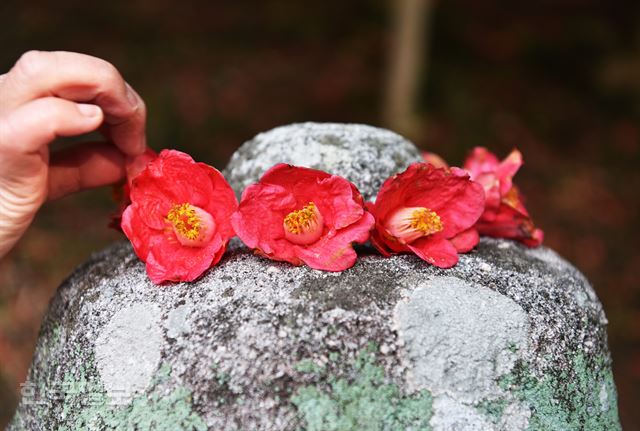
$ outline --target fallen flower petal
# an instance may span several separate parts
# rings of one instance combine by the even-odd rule
[[[233,191],[220,172],[208,165],[194,162],[187,154],[173,150],[163,150],[158,157],[150,162],[130,180],[130,196],[131,202],[122,215],[122,229],[131,242],[138,257],[146,263],[147,272],[151,280],[157,284],[167,281],[193,281],[208,269],[218,263],[225,251],[228,241],[234,234],[230,221],[231,214],[237,209],[237,201]]]
[[[380,189],[375,204],[368,204],[377,221],[371,239],[373,244],[382,254],[387,255],[405,252],[413,252],[425,261],[443,268],[450,267],[458,262],[458,252],[470,251],[478,242],[478,235],[472,228],[484,210],[484,194],[482,186],[470,180],[468,174],[459,168],[437,168],[427,163],[415,163],[403,172],[387,179]]]
[[[464,167],[469,172],[471,179],[479,183],[484,187],[486,198],[486,205],[485,210],[476,226],[480,234],[494,237],[515,239],[531,247],[541,245],[544,235],[543,231],[535,227],[522,201],[521,195],[518,189],[513,183],[513,178],[523,163],[522,154],[517,150],[513,150],[502,162],[485,148],[476,147],[466,159]]]
[[[356,254],[351,244],[366,242],[374,222],[372,215],[364,209],[362,197],[353,184],[341,177],[317,170],[283,164],[278,164],[265,173],[259,181],[245,189],[238,210],[233,214],[231,222],[240,239],[259,254],[274,260],[286,261],[296,265],[306,264],[312,268],[330,271],[342,271],[355,264]]]

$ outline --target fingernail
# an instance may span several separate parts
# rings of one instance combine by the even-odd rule
[[[78,109],[84,116],[89,117],[95,117],[100,115],[101,111],[101,110],[98,106],[90,104],[78,104]]]
[[[130,103],[134,108],[138,106],[138,98],[135,92],[132,88],[128,83],[125,83],[126,87],[126,94],[127,98]]]

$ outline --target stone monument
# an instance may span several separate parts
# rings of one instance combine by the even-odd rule
[[[223,261],[196,282],[154,286],[127,242],[118,243],[90,258],[60,286],[45,317],[23,396],[9,430],[430,430],[441,431],[492,430],[620,430],[603,309],[587,279],[576,269],[547,247],[529,249],[509,240],[483,239],[475,251],[461,256],[457,266],[443,271],[407,254],[385,259],[363,246],[356,266],[339,274],[265,260],[234,241]],[[410,143],[392,132],[362,125],[304,123],[277,128],[249,140],[235,153],[224,174],[238,193],[274,163],[283,162],[323,169],[354,181],[366,199],[373,199],[384,178],[421,159],[419,151]]]

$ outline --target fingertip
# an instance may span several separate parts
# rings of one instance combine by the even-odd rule
[[[144,153],[147,148],[146,136],[144,128],[144,123],[139,121],[128,121],[126,122],[112,127],[109,131],[109,136],[115,145],[126,155],[135,157]]]
[[[126,95],[126,96],[129,102],[134,109],[137,109],[141,100],[142,100],[140,97],[130,85],[126,82],[125,81]]]
[[[103,113],[101,108],[96,105],[79,103],[77,105],[78,109],[83,116],[94,119],[99,117],[102,121]]]

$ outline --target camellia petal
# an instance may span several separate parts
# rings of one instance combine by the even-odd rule
[[[473,178],[482,173],[487,172],[495,172],[500,164],[499,159],[487,149],[483,147],[475,147],[465,161],[463,168],[468,171]]]
[[[329,271],[341,271],[351,267],[355,263],[357,255],[352,247],[352,243],[364,243],[369,238],[371,227],[374,223],[374,218],[370,213],[364,212],[363,216],[356,222],[347,229],[341,229],[335,232],[334,236],[325,236],[310,247],[297,247],[297,254],[303,262],[312,268]]]
[[[232,216],[231,223],[236,233],[249,248],[257,250],[262,254],[269,256],[278,256],[278,260],[287,261],[296,264],[301,264],[285,238],[283,222],[287,214],[296,209],[296,199],[290,192],[280,185],[258,183],[248,186],[243,193],[240,206]]]
[[[406,252],[413,252],[424,260],[437,266],[448,267],[456,264],[458,251],[468,251],[477,244],[477,232],[471,229],[478,220],[484,209],[484,192],[482,186],[470,180],[466,172],[458,168],[441,169],[426,163],[418,163],[410,166],[405,172],[395,175],[384,182],[379,192],[375,204],[368,205],[377,220],[371,239],[373,245],[384,255]]]
[[[513,183],[513,178],[523,163],[522,154],[515,148],[503,161],[499,161],[497,157],[485,148],[476,147],[465,161],[465,166],[473,180],[481,184],[484,188],[486,196],[485,210],[476,227],[480,234],[494,237],[515,239],[531,247],[540,245],[544,236],[543,232],[535,227],[523,203],[519,190]]]
[[[340,271],[350,267],[355,263],[356,254],[352,247],[353,242],[367,242],[374,219],[364,208],[362,197],[353,184],[342,178],[322,171],[283,164],[278,164],[267,171],[259,182],[248,187],[243,194],[240,204],[231,221],[236,233],[245,244],[261,255],[274,260],[286,261],[296,265],[306,264],[312,268],[331,271]]]
[[[178,243],[162,244],[154,244],[146,262],[146,267],[149,277],[154,283],[159,284],[166,281],[179,282],[189,282],[197,279],[207,270],[218,263],[224,253],[226,245],[224,245],[221,236],[216,234],[209,243],[202,248],[198,249],[191,247],[185,247]]]
[[[134,220],[138,211],[135,204],[130,204],[124,211],[122,215],[121,228],[122,230],[131,242],[134,250],[140,259],[146,259],[146,257],[149,253],[149,246],[151,239],[155,234],[154,230],[144,223],[135,223],[135,229],[134,226]]]
[[[452,244],[456,249],[460,253],[465,253],[473,249],[479,242],[479,234],[476,228],[470,228],[461,232],[450,240]]]
[[[507,238],[517,240],[530,247],[540,246],[544,238],[544,234],[542,230],[536,228],[528,215],[522,213],[517,209],[507,205],[501,205],[500,210],[497,214],[495,219],[491,221],[480,220],[476,226],[479,232],[483,235],[499,238]]]
[[[173,150],[164,150],[144,167],[131,181],[130,204],[123,213],[121,226],[139,258],[146,263],[147,274],[156,285],[166,281],[191,281],[201,276],[203,272],[219,262],[234,231],[230,219],[237,208],[237,201],[233,191],[218,171],[207,165],[195,162],[186,154]]]
[[[420,258],[433,265],[443,268],[450,268],[457,264],[458,260],[458,251],[450,241],[444,238],[422,238],[407,247]]]
[[[516,174],[522,165],[523,161],[522,154],[515,148],[498,166],[496,169],[496,175],[500,180],[500,193],[503,195],[507,193],[512,187],[512,179]]]
[[[152,149],[147,147],[144,153],[140,155],[134,156],[128,156],[125,162],[126,180],[128,185],[131,186],[132,179],[134,178],[147,167],[147,165],[158,157],[158,154]]]

